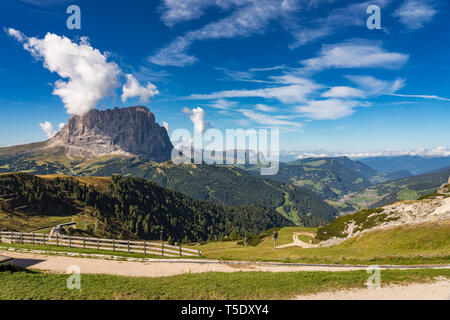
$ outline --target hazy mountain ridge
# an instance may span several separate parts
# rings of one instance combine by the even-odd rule
[[[406,155],[404,156],[376,157],[357,159],[361,162],[381,172],[391,173],[396,171],[407,170],[416,175],[427,173],[450,166],[450,156],[438,156],[434,157],[416,156],[410,156]]]

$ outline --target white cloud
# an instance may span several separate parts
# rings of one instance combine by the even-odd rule
[[[390,4],[391,0],[377,0],[375,4],[372,0],[362,2],[352,3],[343,7],[326,10],[322,10],[328,14],[326,17],[320,18],[313,14],[304,16],[301,20],[300,24],[293,22],[291,25],[291,32],[296,41],[290,45],[290,48],[295,48],[317,40],[331,35],[342,29],[355,26],[364,27],[368,16],[365,13],[367,9],[370,5],[376,4],[383,8]],[[335,2],[339,1],[329,0],[330,1],[324,0],[327,4]],[[315,2],[314,0],[309,3]]]
[[[58,127],[61,131],[65,126],[65,123],[60,123],[58,126]]]
[[[194,42],[217,39],[227,39],[239,37],[247,37],[253,34],[262,34],[270,22],[296,10],[296,5],[288,5],[289,2],[276,0],[233,0],[213,1],[201,0],[197,1],[189,0],[169,0],[165,1],[166,10],[163,14],[163,20],[170,26],[182,21],[192,20],[201,16],[206,8],[214,6],[224,10],[235,9],[229,16],[215,22],[210,23],[199,29],[187,33],[183,36],[178,37],[166,47],[161,49],[153,56],[149,58],[149,61],[160,66],[178,66],[178,67],[190,65],[197,61],[196,57],[188,55],[186,52]]]
[[[296,158],[299,159],[309,158],[326,157],[340,157],[345,156],[350,158],[357,159],[388,156],[388,157],[403,156],[410,156],[433,157],[450,157],[450,149],[443,146],[439,146],[432,148],[423,148],[408,150],[387,150],[368,152],[334,152],[321,150],[313,151],[306,151],[290,152],[289,155],[297,154]]]
[[[240,111],[244,116],[253,121],[257,123],[262,125],[277,126],[283,126],[301,128],[303,125],[300,123],[295,122],[287,120],[285,116],[276,116],[268,115],[260,113],[245,109],[241,109]]]
[[[118,86],[117,77],[122,73],[115,63],[107,61],[107,56],[91,46],[86,38],[81,38],[80,43],[74,43],[68,38],[49,33],[42,39],[27,37],[18,31],[13,29],[7,29],[7,33],[19,41],[23,43],[24,49],[30,52],[35,59],[42,60],[45,68],[52,72],[54,72],[67,81],[61,80],[56,81],[53,93],[61,98],[69,114],[83,114],[92,109],[96,108],[100,100],[106,97],[112,90]]]
[[[47,136],[49,138],[55,137],[53,136],[59,131],[55,129],[51,122],[47,121],[44,122],[39,124],[40,127],[44,132]],[[61,131],[61,124],[60,124],[59,127]]]
[[[307,96],[317,91],[321,86],[309,80],[297,77],[293,75],[283,75],[285,76],[273,77],[273,83],[288,84],[285,86],[273,87],[250,90],[229,90],[211,93],[212,94],[194,94],[188,97],[188,99],[197,100],[207,100],[233,98],[250,98],[252,97],[268,99],[275,99],[287,104],[301,103],[307,101]]]
[[[255,109],[263,112],[276,112],[277,110],[276,108],[272,107],[262,104],[257,104],[256,106],[255,104]]]
[[[377,79],[371,76],[355,76],[349,75],[345,77],[347,78],[359,86],[365,92],[367,96],[377,96],[387,94],[393,94],[405,86],[405,79],[397,79],[393,81],[386,81]]]
[[[11,28],[5,28],[4,30],[7,34],[15,39],[20,42],[22,42],[26,41],[27,37],[21,32],[15,29]]]
[[[412,95],[398,94],[390,93],[392,94],[387,94],[389,95],[399,97],[414,98],[418,98],[434,100],[445,101],[450,101],[450,99],[434,95]]]
[[[164,121],[163,124],[163,126],[166,130],[168,134],[170,131],[170,127],[169,123],[168,123]]]
[[[204,110],[200,107],[193,109],[185,108],[184,107],[183,112],[190,117],[190,119],[194,125],[194,129],[195,133],[200,134],[198,133],[203,133],[206,129],[207,123],[206,125]]]
[[[320,70],[330,68],[384,68],[391,69],[398,68],[404,65],[409,58],[409,55],[397,53],[388,52],[376,44],[363,43],[359,41],[351,41],[333,45],[324,45],[318,57],[300,61],[307,69],[316,70]]]
[[[414,30],[423,28],[425,24],[430,22],[437,13],[433,6],[434,1],[426,0],[405,0],[402,4],[394,13],[394,17],[398,18],[409,30]]]
[[[218,99],[218,100],[211,104],[210,106],[213,108],[221,110],[228,110],[228,109],[237,105],[237,102],[224,99]]]
[[[340,86],[336,86],[323,93],[321,96],[327,98],[363,98],[366,96],[364,92],[358,89],[352,88],[353,87]]]
[[[139,97],[141,103],[148,103],[149,99],[159,93],[155,85],[150,82],[149,81],[146,87],[140,85],[137,79],[131,74],[126,74],[127,81],[123,88],[123,93],[121,97],[122,101],[125,102],[129,99]]]
[[[306,105],[298,106],[297,111],[306,117],[316,120],[334,120],[342,118],[351,115],[355,112],[355,108],[360,104],[356,101],[346,101],[338,99],[329,99],[327,100],[317,100],[309,101]]]

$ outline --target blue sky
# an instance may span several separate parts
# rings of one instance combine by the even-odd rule
[[[0,147],[44,140],[73,114],[80,114],[92,108],[108,108],[143,104],[149,107],[160,124],[167,123],[171,132],[179,127],[193,130],[193,122],[204,127],[210,126],[221,130],[237,128],[279,128],[281,132],[281,147],[285,150],[315,154],[389,154],[415,151],[420,154],[450,154],[450,128],[449,33],[450,9],[446,0],[389,0],[367,1],[301,0],[204,0],[124,1],[4,0],[0,4]],[[76,3],[81,9],[81,30],[68,30],[66,7]],[[381,30],[369,30],[366,25],[368,5],[381,6]]]

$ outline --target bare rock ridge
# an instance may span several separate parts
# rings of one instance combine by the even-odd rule
[[[67,156],[96,157],[113,154],[122,155],[139,155],[155,161],[164,161],[170,159],[173,146],[170,140],[166,129],[155,122],[155,116],[150,112],[148,108],[141,106],[118,109],[118,108],[103,111],[97,110],[92,110],[85,114],[80,116],[73,116],[69,119],[68,124],[49,141],[48,146],[51,147],[57,146],[65,148]]]

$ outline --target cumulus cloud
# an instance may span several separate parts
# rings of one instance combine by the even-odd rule
[[[434,7],[434,1],[426,0],[405,0],[402,4],[394,13],[394,17],[398,18],[402,24],[403,24],[410,30],[415,30],[423,28],[425,24],[430,22],[435,15],[436,15],[437,11]]]
[[[131,74],[126,75],[127,80],[126,84],[122,88],[123,93],[121,97],[123,103],[129,99],[139,97],[141,103],[148,103],[150,98],[160,93],[159,92],[154,84],[149,81],[146,87],[140,85],[137,79]]]
[[[194,129],[195,133],[199,134],[204,132],[206,130],[207,124],[205,120],[205,115],[204,110],[200,107],[192,109],[186,108],[182,109],[184,113],[190,117],[190,119],[194,125]]]
[[[81,115],[92,109],[96,108],[100,100],[104,98],[114,89],[119,85],[117,79],[121,72],[117,65],[113,62],[107,62],[107,56],[91,46],[86,37],[81,39],[79,43],[73,42],[66,37],[62,37],[55,34],[49,33],[42,39],[26,36],[17,30],[11,28],[6,30],[8,34],[23,44],[24,49],[31,53],[35,59],[43,61],[44,67],[50,71],[58,74],[63,80],[56,80],[53,94],[61,98],[69,114],[74,114]]]
[[[297,111],[306,117],[316,120],[334,120],[338,119],[352,115],[355,111],[355,107],[361,104],[356,101],[348,101],[337,99],[328,99],[326,100],[317,100],[309,101],[307,104],[297,107]]]
[[[318,70],[333,68],[379,68],[394,69],[402,66],[409,60],[409,55],[405,54],[390,52],[386,51],[377,44],[364,43],[359,41],[352,41],[339,44],[331,45],[324,45],[321,50],[320,55],[317,57],[301,61],[301,62],[307,69]]]
[[[46,134],[48,138],[53,138],[58,131],[59,130],[56,130],[51,122],[47,121],[44,122],[39,124],[39,125],[42,130]],[[59,127],[61,131],[61,124],[60,124]],[[62,124],[63,126],[65,125],[63,124]]]

